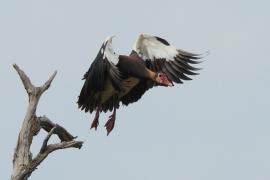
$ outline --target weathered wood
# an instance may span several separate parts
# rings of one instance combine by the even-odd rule
[[[22,125],[18,138],[13,158],[13,170],[11,180],[27,180],[30,175],[45,158],[52,152],[59,149],[74,148],[81,148],[83,143],[82,141],[76,141],[73,139],[77,138],[73,136],[65,129],[62,126],[55,124],[51,121],[45,116],[41,117],[36,117],[36,110],[39,100],[41,96],[50,86],[58,71],[55,71],[52,75],[43,85],[39,87],[35,87],[31,82],[30,78],[15,64],[13,66],[19,75],[25,88],[28,95],[29,100],[29,104]],[[44,140],[40,152],[32,160],[32,154],[30,151],[30,147],[32,142],[33,136],[37,135],[41,128],[48,132],[48,134]],[[56,144],[48,144],[49,138],[54,134],[58,135],[61,142]]]
[[[40,125],[45,131],[50,132],[53,127],[57,127],[55,131],[54,130],[54,134],[58,134],[57,135],[62,142],[65,141],[71,141],[75,139],[76,138],[78,138],[73,136],[66,130],[66,129],[59,125],[54,123],[47,118],[46,116],[41,116],[43,117],[38,117],[38,121],[40,122]]]

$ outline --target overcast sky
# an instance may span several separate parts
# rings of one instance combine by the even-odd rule
[[[85,143],[81,150],[73,149],[59,151],[50,155],[32,175],[31,179],[45,180],[50,179],[88,179],[103,180],[107,179],[150,180],[178,179],[191,180],[270,180],[270,119],[269,115],[270,85],[269,35],[270,29],[270,1],[244,1],[228,0],[220,1],[208,0],[202,1],[188,0],[162,1],[150,0],[123,1],[49,0],[16,0],[0,0],[0,42],[1,122],[0,131],[1,149],[0,158],[0,179],[9,179],[12,171],[12,157],[20,128],[27,106],[27,96],[18,76],[12,67],[12,63],[17,63],[31,78],[35,85],[40,85],[57,69],[58,73],[49,90],[43,95],[37,110],[37,116],[46,115],[53,121],[63,126]],[[200,75],[182,85],[167,88],[163,87],[152,89],[146,93],[140,101],[127,107],[122,107],[117,112],[116,127],[108,138],[104,126],[110,113],[101,116],[98,131],[90,131],[89,127],[94,115],[86,114],[78,110],[76,103],[78,95],[83,83],[81,79],[95,57],[104,39],[109,35],[117,35],[113,42],[116,50],[120,55],[129,53],[136,38],[142,32],[163,37],[176,47],[200,53],[210,49],[210,54],[199,67],[203,68]],[[43,131],[35,140],[32,149],[33,153],[37,152],[45,135]]]

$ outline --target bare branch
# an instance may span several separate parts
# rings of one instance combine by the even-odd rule
[[[40,153],[44,153],[47,147],[47,144],[51,136],[54,132],[56,128],[57,127],[53,127],[48,134],[44,140],[42,146],[40,150]]]
[[[49,119],[45,116],[41,116],[43,117],[38,117],[38,118],[40,122],[41,126],[45,131],[50,132],[53,127],[57,127],[57,128],[54,132],[54,134],[57,134],[59,138],[62,142],[65,141],[71,141],[75,139],[77,137],[72,136],[66,129],[59,125],[54,123]]]
[[[43,85],[41,88],[41,91],[44,92],[45,91],[50,87],[51,83],[55,77],[57,73],[57,71],[55,71],[51,76]]]
[[[27,180],[30,175],[45,158],[52,152],[59,149],[74,148],[81,149],[83,142],[81,141],[74,141],[75,137],[70,134],[66,129],[61,126],[56,124],[49,120],[46,116],[40,117],[36,117],[36,110],[40,97],[50,86],[58,71],[55,71],[49,79],[40,87],[35,87],[31,82],[28,76],[15,64],[13,66],[18,73],[28,94],[29,99],[29,103],[25,117],[21,128],[17,142],[17,145],[15,149],[13,161],[13,172],[10,180]],[[42,128],[49,133],[44,140],[41,147],[40,151],[33,160],[32,158],[32,154],[30,151],[30,145],[31,147],[33,137],[38,134],[41,128]],[[61,142],[56,144],[48,144],[49,138],[54,134],[58,135]]]
[[[35,87],[33,85],[31,82],[31,81],[26,74],[25,74],[23,70],[21,70],[17,64],[13,64],[14,69],[16,70],[20,77],[26,90],[28,94],[33,92]]]
[[[71,148],[76,148],[81,149],[82,145],[83,145],[83,141],[70,141],[66,142],[63,142],[55,144],[51,144],[47,146],[48,152],[52,152],[56,150],[69,148],[73,147]]]

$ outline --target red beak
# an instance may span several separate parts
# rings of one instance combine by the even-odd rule
[[[165,84],[170,87],[174,86],[174,85],[172,81],[168,79],[168,83]]]
[[[164,81],[164,78],[160,84],[163,86],[170,87],[174,86],[173,82],[169,79],[165,79]]]
[[[169,86],[170,87],[174,86],[172,80],[169,79],[166,74],[162,73],[159,73],[158,76],[159,80],[158,81],[160,85],[168,87]]]

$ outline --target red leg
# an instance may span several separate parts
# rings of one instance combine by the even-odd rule
[[[107,135],[109,135],[109,134],[113,129],[115,124],[116,114],[116,108],[114,108],[113,113],[110,117],[109,115],[109,119],[106,123],[105,126],[107,131]]]
[[[91,128],[89,129],[95,128],[96,131],[99,124],[99,119],[100,109],[99,107],[96,111],[96,114],[94,119],[91,125]]]

